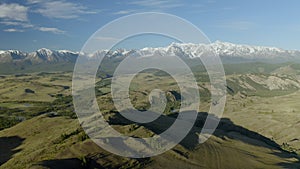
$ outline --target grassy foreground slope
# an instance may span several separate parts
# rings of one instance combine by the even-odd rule
[[[110,154],[97,146],[90,139],[86,138],[80,128],[77,120],[71,119],[64,117],[50,117],[43,115],[23,122],[11,128],[0,131],[0,146],[2,152],[0,158],[1,165],[0,168],[91,168],[170,168],[268,168],[281,168],[285,167],[292,168],[296,168],[300,166],[295,163],[298,161],[297,156],[281,150],[276,143],[241,127],[235,125],[228,119],[223,119],[218,129],[212,137],[205,143],[201,145],[197,144],[197,133],[200,132],[201,127],[194,127],[188,136],[177,146],[171,150],[161,155],[152,158],[140,159],[134,159],[124,158]],[[201,117],[197,123],[197,125],[201,125]],[[150,128],[142,130],[152,130]]]

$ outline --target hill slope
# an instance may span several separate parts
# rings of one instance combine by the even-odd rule
[[[256,133],[235,125],[228,119],[222,119],[221,123],[214,135],[205,143],[200,146],[197,142],[197,134],[201,130],[202,120],[205,114],[200,114],[197,124],[198,127],[194,127],[188,136],[177,146],[171,150],[161,155],[152,158],[142,159],[134,159],[124,158],[110,154],[97,146],[90,140],[85,138],[83,133],[80,128],[77,120],[68,119],[64,117],[48,117],[45,115],[37,117],[21,123],[13,127],[0,132],[0,143],[1,151],[7,153],[1,153],[0,160],[1,164],[0,168],[73,168],[90,168],[94,167],[113,168],[139,168],[143,167],[150,168],[223,168],[281,168],[286,167],[291,168],[295,168],[299,167],[296,156],[280,149],[278,145],[272,141]],[[141,130],[149,130],[155,133],[155,128],[149,128],[137,127],[136,131]],[[118,128],[117,124],[113,125]]]

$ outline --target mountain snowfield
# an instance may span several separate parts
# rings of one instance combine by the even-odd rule
[[[210,44],[196,44],[188,43],[184,44],[178,43],[173,43],[167,47],[161,48],[144,48],[140,50],[146,53],[162,52],[160,53],[173,53],[178,54],[182,52],[189,56],[190,58],[202,56],[206,54],[210,54],[214,53],[222,57],[240,57],[249,59],[260,58],[293,57],[300,56],[300,51],[292,50],[286,50],[278,48],[272,47],[255,46],[235,44],[226,42],[217,41]]]
[[[30,62],[34,64],[39,63],[47,63],[66,62],[75,62],[78,55],[78,52],[74,52],[65,50],[57,50],[57,51],[44,48],[43,48],[33,52],[29,53],[16,50],[14,50],[0,51],[0,63],[20,62]]]
[[[153,48],[149,47],[141,49],[134,50],[118,49],[113,51],[103,50],[92,53],[94,54],[89,54],[89,56],[96,56],[108,52],[108,56],[112,57],[117,56],[127,56],[133,54],[140,56],[151,55],[155,54],[158,55],[166,55],[170,54],[182,57],[183,58],[196,58],[204,56],[208,56],[214,54],[219,55],[223,60],[230,59],[241,59],[245,61],[268,61],[272,62],[276,61],[280,62],[295,61],[300,61],[300,51],[292,50],[286,50],[278,48],[272,47],[255,46],[235,44],[226,42],[217,41],[211,44],[173,43],[166,47],[161,47]],[[42,63],[71,62],[75,62],[79,52],[74,52],[66,50],[51,50],[43,48],[34,52],[28,53],[15,50],[0,51],[0,63],[28,61],[32,63]]]

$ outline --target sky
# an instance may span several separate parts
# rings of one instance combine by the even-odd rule
[[[162,12],[172,14],[187,20],[201,29],[212,42],[217,40],[241,44],[268,46],[279,47],[279,48],[300,50],[300,1],[296,0],[282,1],[284,0],[253,0],[249,1],[233,0],[126,0],[54,0],[50,1],[46,0],[0,0],[0,50],[14,49],[29,52],[34,51],[40,48],[47,48],[55,50],[65,49],[75,51],[80,51],[82,47],[91,35],[106,24],[120,17],[141,12]],[[131,42],[130,47],[138,46],[138,43]],[[156,44],[149,41],[146,45],[151,46]]]

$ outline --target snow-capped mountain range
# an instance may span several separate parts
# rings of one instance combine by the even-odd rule
[[[109,52],[108,56],[112,57],[117,56],[127,56],[134,53],[142,56],[143,55],[159,54],[160,55],[171,54],[179,56],[185,58],[196,58],[209,55],[213,53],[217,54],[224,60],[228,59],[232,60],[259,61],[277,61],[281,62],[292,61],[300,61],[300,51],[292,50],[286,50],[278,48],[272,47],[253,46],[247,45],[242,45],[225,42],[217,41],[210,44],[194,44],[188,43],[184,44],[178,43],[173,43],[166,47],[150,48],[146,48],[135,50],[131,50],[119,49]],[[64,50],[58,50],[56,51],[43,48],[34,52],[28,53],[15,50],[0,51],[0,63],[28,62],[32,64],[45,63],[70,62],[75,62],[80,52],[75,52]],[[98,51],[92,54],[88,54],[91,56],[97,55],[104,52],[106,53],[107,49],[102,51]]]
[[[43,48],[33,52],[29,53],[16,50],[12,50],[0,51],[0,63],[5,63],[24,62],[29,62],[33,64],[44,63],[48,63],[67,62],[75,62],[78,55],[78,52],[74,52],[65,50],[57,50],[57,51],[44,48]]]

